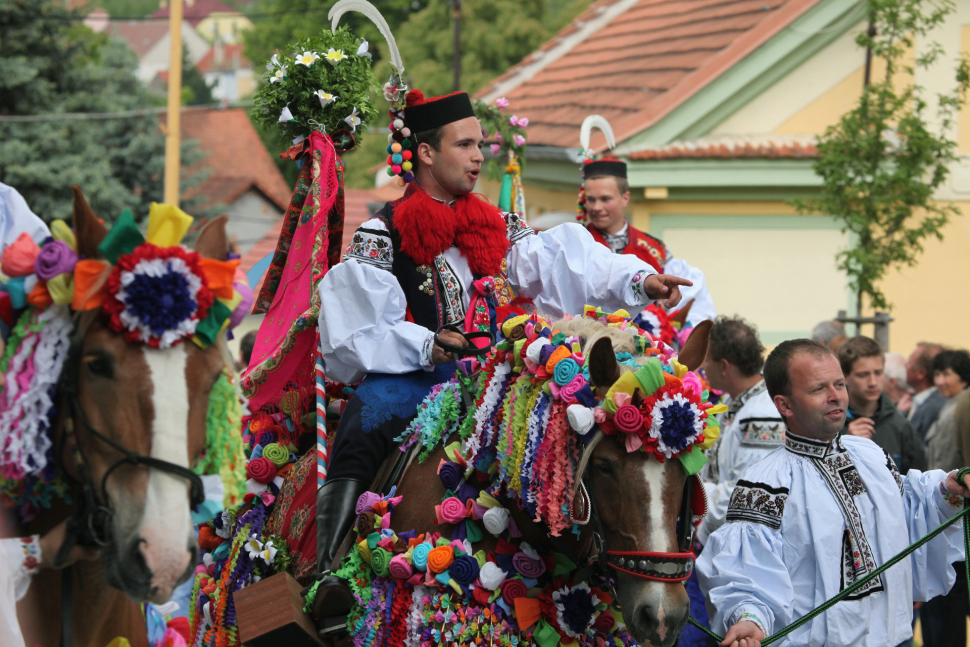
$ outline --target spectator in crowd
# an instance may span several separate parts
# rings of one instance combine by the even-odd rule
[[[703,367],[711,386],[728,394],[728,411],[720,416],[721,434],[713,447],[708,452],[708,460],[701,472],[701,478],[707,494],[708,511],[697,531],[698,539],[703,545],[711,533],[724,523],[730,497],[737,481],[746,470],[783,444],[785,425],[769,395],[761,374],[763,364],[764,349],[753,326],[741,318],[718,317],[711,330],[708,351]]]
[[[944,403],[939,415],[925,436],[929,468],[956,469],[967,465],[964,451],[966,434],[959,431],[957,411],[961,402],[970,394],[967,387],[970,382],[970,354],[963,350],[945,350],[935,355],[931,365],[934,384]],[[966,630],[968,599],[966,577],[959,577],[949,593],[929,600],[920,609],[924,647],[965,647],[967,643]],[[959,574],[965,571],[964,562],[953,564]],[[966,430],[965,414],[961,411],[961,422]]]
[[[844,325],[840,322],[836,320],[821,322],[812,330],[812,340],[821,343],[830,349],[833,353],[837,353],[839,348],[848,338],[845,332]]]
[[[911,390],[907,382],[907,367],[906,358],[898,353],[886,353],[885,356],[884,391],[899,411],[905,415],[909,412],[912,406],[912,399]]]
[[[257,330],[251,330],[244,335],[240,341],[240,349],[239,370],[241,371],[245,369],[249,366],[257,335]]]
[[[838,357],[847,385],[849,400],[848,412],[842,433],[870,439],[882,448],[893,460],[904,475],[910,469],[926,470],[926,462],[923,449],[918,436],[904,416],[899,413],[883,389],[885,360],[881,346],[871,338],[859,336],[848,340],[839,349]]]
[[[957,469],[966,465],[966,458],[961,454],[957,441],[955,411],[960,393],[965,390],[970,382],[970,354],[963,350],[945,350],[936,355],[932,364],[934,384],[945,402],[936,420],[926,434],[926,452],[930,468],[949,469]]]
[[[945,403],[945,398],[936,390],[932,369],[932,362],[935,356],[943,350],[941,345],[933,343],[920,342],[910,355],[907,361],[907,382],[913,390],[913,403],[908,415],[910,421],[924,444],[927,433]]]
[[[696,570],[702,590],[708,593],[713,630],[726,635],[721,646],[758,647],[766,636],[780,630],[855,583],[855,595],[796,628],[782,640],[784,645],[839,647],[894,647],[910,640],[913,603],[947,592],[961,572],[950,565],[953,557],[963,553],[963,539],[957,527],[922,546],[906,559],[864,584],[862,580],[917,539],[958,513],[970,491],[957,482],[957,473],[911,471],[902,476],[882,450],[869,440],[840,434],[848,402],[843,371],[829,350],[820,344],[806,339],[781,342],[769,355],[763,369],[766,385],[787,425],[785,445],[745,472],[730,501],[725,524],[712,534],[697,561]]]

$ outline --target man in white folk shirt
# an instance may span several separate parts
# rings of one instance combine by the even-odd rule
[[[367,487],[433,385],[449,380],[455,371],[454,356],[435,341],[435,331],[447,324],[461,326],[462,330],[498,329],[493,287],[506,283],[519,295],[533,300],[538,310],[555,317],[568,313],[581,313],[585,304],[638,312],[652,299],[665,298],[664,306],[673,308],[681,299],[680,286],[691,286],[691,281],[658,273],[650,265],[632,256],[614,255],[578,224],[566,224],[536,235],[515,213],[503,213],[473,192],[484,160],[482,131],[466,92],[431,99],[412,89],[398,132],[402,134],[402,149],[413,151],[414,179],[401,199],[390,203],[358,229],[340,264],[331,268],[320,283],[320,341],[328,378],[351,385],[365,378],[341,415],[326,482],[317,496],[318,566],[323,577],[315,603],[315,616],[331,619],[322,624],[339,628],[354,599],[345,582],[329,574],[330,564],[355,518],[355,502]],[[449,345],[465,346],[463,336],[445,330],[437,338]]]
[[[729,501],[736,483],[746,470],[784,444],[785,424],[769,395],[761,373],[764,351],[755,328],[740,318],[718,317],[711,330],[707,356],[702,367],[712,388],[728,393],[728,410],[720,415],[721,433],[715,444],[708,452],[708,460],[700,474],[707,495],[708,512],[697,529],[697,537],[701,544],[706,544],[710,535],[724,523]]]
[[[785,627],[868,574],[960,511],[970,477],[958,484],[955,472],[913,470],[901,477],[889,456],[869,439],[840,435],[849,402],[840,363],[826,347],[808,339],[780,343],[765,360],[764,375],[768,391],[788,427],[784,446],[744,473],[731,497],[725,525],[712,534],[696,565],[702,588],[708,595],[713,630],[726,634],[723,646],[758,647],[763,638]],[[832,608],[784,638],[779,645],[834,646],[894,646],[911,638],[912,603],[946,593],[958,577],[950,564],[964,559],[961,528],[954,526]]]

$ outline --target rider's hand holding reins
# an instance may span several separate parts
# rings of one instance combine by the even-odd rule
[[[693,286],[692,281],[671,275],[661,274],[647,276],[643,283],[644,290],[647,296],[654,300],[666,298],[663,304],[666,308],[674,307],[681,301],[682,295],[680,290],[680,286]]]
[[[65,520],[40,537],[41,556],[39,564],[39,568],[54,568],[54,559],[65,539],[67,520]],[[71,550],[65,563],[56,568],[63,568],[69,566],[78,561],[91,560],[100,557],[100,549],[75,545]]]
[[[438,332],[438,338],[442,341],[448,344],[461,347],[468,347],[468,342],[463,335],[453,331],[445,329]],[[451,353],[446,351],[436,343],[432,350],[432,362],[436,365],[454,361],[456,360]]]

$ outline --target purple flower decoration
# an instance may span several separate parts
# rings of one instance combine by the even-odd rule
[[[78,256],[67,243],[59,240],[52,240],[43,246],[35,260],[34,271],[38,279],[46,281],[58,275],[73,272],[74,267],[78,260]]]

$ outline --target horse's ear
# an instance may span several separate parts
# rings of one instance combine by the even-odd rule
[[[101,257],[98,247],[107,234],[107,230],[103,224],[92,211],[78,185],[73,185],[73,223],[77,242],[78,252],[83,258],[94,259]]]
[[[223,261],[227,259],[229,248],[229,243],[226,228],[228,216],[223,214],[204,225],[197,238],[194,250],[204,258]]]
[[[678,361],[692,371],[699,367],[703,362],[707,354],[710,330],[713,324],[712,320],[705,320],[695,326],[679,354]]]
[[[595,342],[589,354],[589,368],[590,380],[594,387],[610,387],[620,377],[620,369],[609,337],[603,336]]]
[[[689,313],[694,302],[693,298],[687,301],[671,318],[671,322],[676,322],[680,324],[681,330],[687,322]]]

